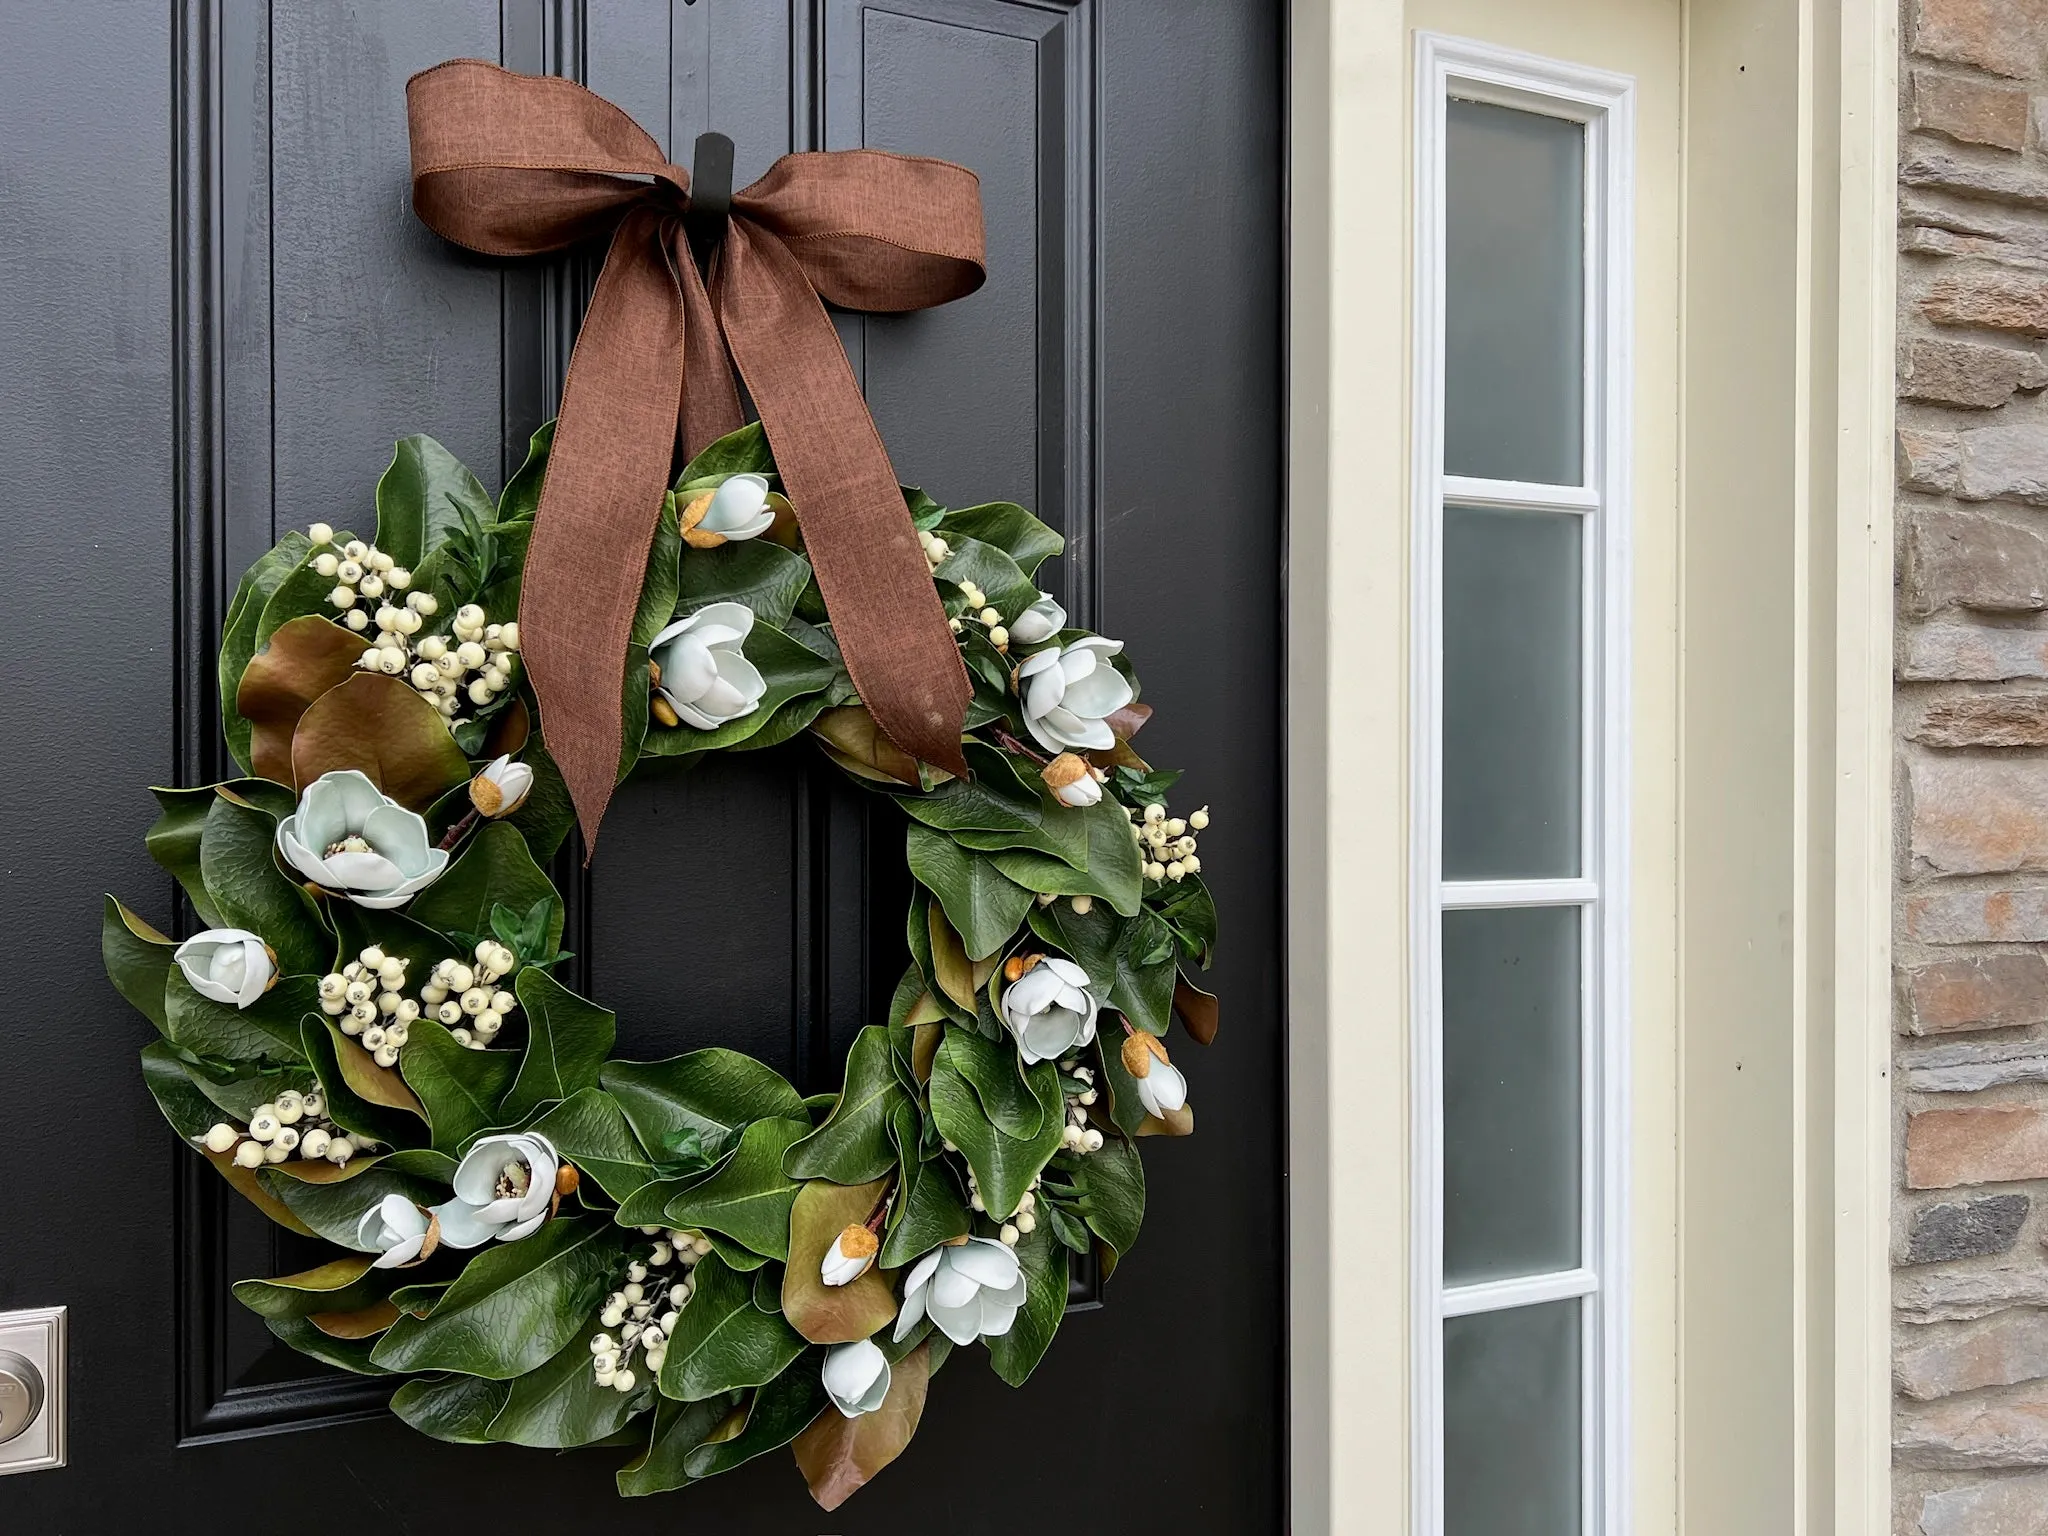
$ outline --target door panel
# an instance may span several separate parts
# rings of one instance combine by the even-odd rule
[[[17,437],[17,492],[0,511],[0,602],[35,658],[0,685],[13,848],[1,903],[43,1001],[0,1079],[0,1146],[41,1166],[0,1186],[0,1306],[72,1305],[72,1466],[0,1482],[0,1529],[92,1533],[146,1517],[163,1532],[211,1530],[263,1488],[330,1522],[424,1529],[452,1518],[506,1532],[579,1529],[605,1511],[620,1451],[563,1456],[432,1444],[387,1418],[377,1384],[310,1372],[229,1298],[233,1278],[297,1266],[286,1244],[171,1141],[133,1072],[141,1025],[100,982],[91,926],[101,890],[155,892],[148,916],[172,920],[171,892],[142,853],[148,783],[222,777],[211,680],[214,637],[235,576],[286,527],[360,520],[396,435],[428,430],[495,484],[552,409],[592,262],[487,263],[438,242],[408,213],[402,84],[412,70],[465,53],[580,77],[631,111],[681,161],[706,127],[732,134],[743,181],[792,148],[871,145],[961,160],[983,177],[992,275],[974,298],[922,316],[839,320],[900,476],[948,502],[1024,500],[1071,540],[1045,578],[1076,615],[1128,640],[1161,715],[1146,740],[1218,809],[1210,868],[1229,931],[1214,983],[1229,1003],[1221,1042],[1189,1065],[1204,1119],[1192,1142],[1152,1143],[1149,1229],[1098,1309],[1075,1311],[1033,1382],[1013,1393],[963,1351],[907,1456],[831,1521],[833,1530],[1036,1529],[1078,1513],[1111,1529],[1282,1529],[1278,884],[1280,52],[1275,8],[1244,0],[1176,0],[1172,17],[1099,0],[636,0],[630,3],[181,0],[169,13],[95,0],[55,10],[8,6],[0,120],[13,148],[0,175],[0,401]],[[621,1051],[651,1057],[714,1042],[753,1052],[809,1088],[826,1086],[903,966],[901,825],[794,749],[729,759],[635,785],[615,803],[593,864],[563,858],[576,983],[620,1013]],[[642,1513],[755,1532],[817,1532],[821,1519],[781,1452]]]

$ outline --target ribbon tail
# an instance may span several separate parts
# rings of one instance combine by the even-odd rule
[[[720,256],[718,312],[731,353],[755,402],[775,454],[777,470],[795,510],[843,658],[863,701],[889,739],[917,758],[966,778],[960,734],[972,691],[893,470],[833,325],[801,268],[779,239],[745,219],[733,218]]]
[[[684,463],[693,458],[711,442],[741,427],[745,422],[733,373],[709,295],[691,254],[683,227],[678,223],[672,234],[672,261],[678,277],[683,313],[685,356],[685,379],[678,431],[678,447]]]
[[[645,687],[645,680],[624,678],[635,613],[668,476],[683,387],[684,319],[675,274],[666,261],[660,215],[642,208],[622,221],[613,239],[573,353],[526,564],[519,615],[522,658],[534,684],[547,741],[573,799],[589,850],[627,757],[640,744],[624,742],[623,687]]]

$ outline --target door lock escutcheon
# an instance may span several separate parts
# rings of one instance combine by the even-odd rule
[[[25,1356],[10,1350],[0,1350],[0,1446],[12,1441],[27,1431],[41,1415],[45,1399],[45,1387],[42,1375],[35,1364]]]
[[[66,1460],[66,1399],[67,1369],[64,1307],[0,1311],[0,1476],[63,1466]]]

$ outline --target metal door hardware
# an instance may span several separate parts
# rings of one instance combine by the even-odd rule
[[[60,1466],[65,1462],[65,1308],[43,1308],[0,1313],[0,1475]]]

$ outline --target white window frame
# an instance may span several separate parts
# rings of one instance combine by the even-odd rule
[[[1414,115],[1414,378],[1411,741],[1414,1242],[1413,1247],[1415,1526],[1416,1536],[1442,1536],[1444,1526],[1443,1319],[1582,1296],[1583,1530],[1590,1536],[1623,1536],[1629,1513],[1628,1251],[1629,1171],[1628,792],[1632,336],[1634,81],[1629,77],[1459,38],[1417,33]],[[1583,486],[1561,488],[1443,474],[1443,394],[1446,104],[1453,97],[1531,111],[1586,124]],[[1582,876],[1576,879],[1444,882],[1441,870],[1442,536],[1445,505],[1481,505],[1583,517]],[[1446,1289],[1442,1283],[1441,929],[1445,909],[1563,904],[1582,910],[1581,1265],[1567,1272]]]

